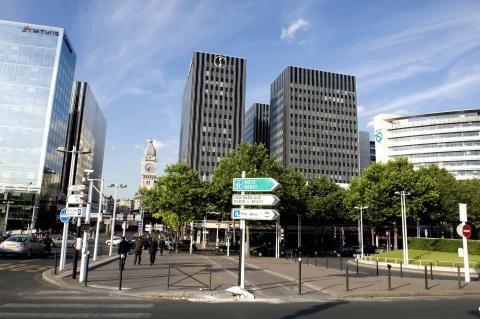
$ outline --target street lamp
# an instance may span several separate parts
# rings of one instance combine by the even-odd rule
[[[369,207],[367,206],[359,205],[361,206],[355,206],[355,209],[359,209],[360,211],[360,226],[358,231],[359,231],[360,248],[361,252],[361,259],[365,258],[364,257],[364,250],[363,231],[363,209],[367,209]]]
[[[4,225],[4,232],[3,230],[4,235],[6,234],[7,230],[8,219],[9,213],[10,204],[12,204],[15,202],[6,200],[6,201],[1,202],[5,204],[6,204],[6,211]]]
[[[21,233],[23,233],[24,223],[25,207],[26,207],[25,203],[26,203],[28,197],[29,187],[32,183],[31,181],[26,183],[26,191],[25,198],[23,202],[22,213],[22,222]]]
[[[72,158],[70,164],[69,177],[68,182],[68,186],[72,186],[74,179],[74,172],[76,164],[76,160],[77,154],[86,154],[91,153],[90,149],[78,151],[76,145],[73,145],[72,150],[68,150],[67,148],[63,147],[58,147],[56,151],[63,153],[72,153]],[[66,256],[67,245],[68,229],[68,222],[64,224],[62,242],[60,261],[59,269],[61,271],[65,270]],[[71,190],[67,190],[67,196],[71,194]],[[68,200],[66,206],[68,208]]]
[[[411,194],[404,191],[400,191],[400,192],[396,191],[395,194],[400,195],[401,203],[401,208],[402,228],[402,232],[403,254],[403,260],[404,264],[409,264],[408,245],[408,241],[407,239],[408,235],[407,231],[406,210],[406,196]]]
[[[107,186],[115,189],[114,198],[114,202],[113,215],[111,221],[111,234],[109,252],[109,256],[112,256],[113,245],[113,241],[115,224],[116,215],[117,197],[117,193],[119,188],[126,188],[127,186],[128,185],[120,184],[111,184]]]

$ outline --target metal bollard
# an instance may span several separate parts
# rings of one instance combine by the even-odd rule
[[[318,267],[318,260],[317,253],[315,250],[315,267]]]
[[[457,267],[457,272],[458,288],[461,289],[462,289],[461,278],[461,276],[460,267]]]
[[[347,265],[346,270],[346,291],[347,291],[351,290],[349,288],[349,270]]]
[[[356,274],[360,273],[359,272],[359,262],[357,257],[356,259]]]
[[[426,264],[424,267],[425,281],[425,289],[429,289],[428,286],[428,272]]]
[[[340,258],[340,271],[344,270],[343,269],[343,261],[342,263],[343,260],[341,256]]]
[[[328,270],[329,266],[329,258],[327,255],[326,260],[326,267]]]
[[[378,258],[376,261],[376,276],[379,276],[379,271]]]
[[[299,269],[298,267],[299,274],[298,287],[299,295],[303,294],[302,293],[302,269],[301,265],[302,263],[301,254],[300,254],[298,259],[299,263]]]
[[[57,251],[56,250],[54,254],[55,262],[54,274],[57,275],[58,263]]]
[[[433,266],[431,262],[430,265],[430,277],[432,278],[430,278],[433,282]]]
[[[387,266],[388,285],[388,290],[392,290],[391,285],[391,266],[389,263]]]
[[[87,286],[88,277],[89,267],[90,256],[90,252],[87,252],[87,257],[86,264],[87,262],[85,276],[84,286]]]
[[[400,277],[403,278],[403,264],[404,263],[400,262]]]
[[[309,266],[309,257],[307,255],[307,266]]]

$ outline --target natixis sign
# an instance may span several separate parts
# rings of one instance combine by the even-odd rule
[[[22,32],[27,32],[43,34],[50,35],[59,36],[59,31],[41,29],[39,28],[33,28],[28,25],[27,25],[23,27]]]

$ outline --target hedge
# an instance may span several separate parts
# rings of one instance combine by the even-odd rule
[[[412,249],[424,250],[433,251],[458,253],[458,248],[462,248],[463,246],[462,240],[454,239],[425,238],[419,238],[412,237],[408,238],[409,244],[409,248]],[[468,254],[480,255],[480,241],[476,240],[468,240]]]

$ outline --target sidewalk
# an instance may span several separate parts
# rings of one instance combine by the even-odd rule
[[[329,258],[329,268],[326,267],[326,259],[320,257],[316,267],[314,259],[310,259],[308,266],[304,257],[302,268],[302,295],[298,293],[298,265],[292,260],[263,257],[251,257],[246,259],[245,287],[255,295],[256,300],[273,302],[302,301],[318,302],[341,298],[381,298],[415,296],[447,296],[471,294],[480,294],[480,281],[474,281],[459,289],[456,278],[440,279],[428,280],[428,289],[425,289],[425,279],[417,274],[415,278],[404,272],[405,277],[400,279],[398,269],[391,269],[391,290],[388,290],[388,281],[385,267],[380,269],[379,276],[375,276],[375,271],[362,268],[357,275],[355,265],[349,265],[349,291],[346,290],[345,268],[347,264],[345,259],[340,272],[339,258]],[[88,287],[84,287],[69,276],[50,278],[62,286],[90,291],[102,290],[114,294],[121,294],[151,298],[187,298],[191,300],[231,301],[238,300],[224,289],[237,285],[238,265],[238,257],[214,256],[180,254],[158,255],[155,265],[150,265],[148,252],[144,250],[141,265],[133,265],[133,255],[128,256],[122,282],[122,290],[118,291],[120,274],[118,260],[109,260],[88,273]]]

